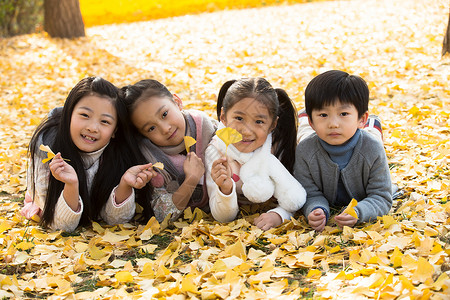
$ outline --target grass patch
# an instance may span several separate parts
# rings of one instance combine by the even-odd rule
[[[161,250],[166,248],[174,239],[175,238],[171,235],[154,235],[149,241],[149,243],[158,245],[158,246],[157,250]]]
[[[96,283],[97,285],[98,280],[94,273],[89,272],[85,273],[82,273],[78,276],[84,279],[80,282],[72,284],[73,290],[74,288],[74,293],[89,292],[95,291],[97,288]]]
[[[2,264],[4,265],[0,265],[0,274],[5,275],[20,275],[29,272],[29,270],[27,270],[25,265],[16,265]]]
[[[25,291],[23,295],[25,299],[46,299],[51,295],[47,293],[42,294],[37,292],[28,291]]]

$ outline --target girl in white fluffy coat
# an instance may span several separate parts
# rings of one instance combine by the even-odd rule
[[[306,196],[304,189],[292,175],[293,166],[295,157],[297,119],[294,105],[284,90],[273,88],[268,81],[262,78],[244,78],[244,79],[228,81],[222,87],[219,94],[217,108],[217,114],[223,126],[229,127],[238,131],[243,136],[241,141],[226,147],[225,143],[215,135],[206,151],[206,176],[211,212],[216,221],[227,222],[234,220],[238,214],[240,205],[255,203],[263,203],[276,200],[275,208],[263,213],[255,219],[255,225],[264,230],[278,226],[292,217],[295,212],[303,206]]]
[[[138,165],[138,160],[143,161],[125,129],[128,125],[126,109],[118,100],[119,90],[111,83],[99,77],[89,77],[81,80],[70,92],[63,107],[54,109],[46,120],[39,125],[32,137],[29,148],[30,158],[25,205],[21,213],[30,219],[38,215],[43,226],[56,230],[73,231],[80,225],[89,225],[92,220],[102,219],[109,224],[127,223],[135,214],[135,199],[150,213],[150,191],[146,185],[155,173],[150,164]],[[45,161],[47,153],[39,149],[42,144],[50,147],[56,154],[51,161]],[[137,193],[140,197],[135,197],[135,189],[143,189]]]

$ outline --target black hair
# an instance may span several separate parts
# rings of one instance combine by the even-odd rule
[[[78,176],[79,188],[79,194],[83,202],[84,207],[79,225],[89,225],[92,220],[97,220],[114,187],[118,185],[122,176],[127,169],[137,164],[139,152],[135,148],[135,142],[129,133],[129,121],[125,106],[119,100],[119,89],[108,81],[99,77],[87,77],[78,82],[68,95],[63,108],[53,112],[39,125],[33,134],[29,147],[32,164],[32,178],[34,179],[35,164],[41,162],[34,159],[40,155],[38,148],[40,142],[49,146],[55,153],[61,152],[62,157],[69,159],[68,163],[74,168]],[[93,95],[110,100],[117,112],[117,125],[115,133],[104,150],[99,160],[99,166],[90,189],[87,185],[86,175],[80,151],[72,141],[70,133],[71,119],[74,108],[82,98],[89,95]],[[64,188],[64,183],[56,179],[50,174],[48,188],[41,222],[42,226],[50,226],[53,222],[56,204],[61,193]],[[136,196],[136,201],[146,201],[149,205],[143,204],[145,212],[151,215],[151,209],[149,199],[143,200],[141,198],[150,197],[148,187],[143,187]]]
[[[274,121],[278,120],[277,125],[273,132],[273,139],[272,143],[275,147],[274,155],[281,161],[288,171],[292,173],[295,159],[295,155],[297,128],[297,114],[296,109],[292,101],[286,92],[282,89],[274,89],[266,79],[262,78],[244,78],[237,80],[231,80],[224,83],[219,92],[217,103],[217,114],[219,121],[222,110],[226,113],[231,107],[239,101],[245,98],[253,98],[265,105]]]
[[[358,117],[362,117],[364,113],[368,111],[369,91],[367,84],[361,77],[354,75],[349,75],[348,73],[338,70],[329,70],[317,76],[310,81],[305,90],[305,106],[306,112],[311,120],[312,111],[321,109],[327,105],[332,105],[338,101],[344,104],[351,104],[355,106],[358,112]]]

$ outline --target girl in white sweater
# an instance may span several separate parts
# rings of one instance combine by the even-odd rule
[[[226,82],[222,87],[219,93],[217,107],[217,115],[221,122],[222,127],[226,126],[236,130],[242,135],[242,140],[227,147],[221,139],[215,136],[206,150],[206,177],[211,213],[216,220],[222,222],[229,222],[235,219],[239,212],[239,207],[248,204],[254,204],[268,206],[272,205],[273,209],[263,213],[255,219],[255,225],[264,230],[278,226],[292,217],[295,212],[302,207],[306,197],[304,189],[293,177],[292,173],[295,156],[297,119],[295,107],[285,91],[281,89],[274,89],[265,78],[244,78]]]
[[[54,230],[74,231],[78,225],[89,225],[92,220],[102,219],[109,224],[123,223],[129,221],[135,214],[135,195],[134,188],[143,190],[140,192],[144,209],[149,202],[145,199],[149,193],[147,184],[155,172],[150,164],[138,165],[139,153],[135,150],[127,130],[128,123],[126,110],[118,99],[119,91],[113,84],[99,77],[89,77],[81,80],[70,92],[63,107],[52,110],[48,118],[41,123],[34,133],[29,146],[30,160],[27,181],[27,190],[24,208],[21,213],[31,219],[36,213],[40,218],[41,224]],[[49,146],[56,154],[50,161],[44,163],[47,154],[39,149],[41,144]]]

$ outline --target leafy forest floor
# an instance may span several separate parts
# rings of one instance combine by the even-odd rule
[[[341,299],[450,299],[450,207],[449,196],[450,120],[450,58],[441,56],[442,41],[448,19],[449,1],[410,0],[356,0],[312,3],[241,10],[233,10],[136,23],[87,27],[87,37],[74,40],[51,39],[43,33],[0,39],[0,201],[0,298],[105,299],[161,298],[166,299],[296,299],[300,298]],[[27,145],[34,128],[51,108],[62,105],[70,89],[82,78],[89,75],[101,76],[120,86],[150,77],[160,80],[183,99],[185,108],[200,109],[214,116],[216,94],[223,82],[233,78],[252,76],[266,77],[274,86],[286,89],[299,108],[303,108],[303,94],[306,84],[316,75],[328,69],[339,69],[362,76],[369,84],[371,95],[370,111],[381,116],[384,128],[385,147],[391,167],[392,179],[406,192],[401,199],[395,200],[391,213],[370,224],[341,229],[331,222],[320,235],[312,231],[301,216],[275,229],[263,232],[251,224],[254,215],[247,214],[232,223],[220,224],[200,212],[187,211],[177,222],[159,224],[154,220],[142,225],[133,223],[116,226],[94,223],[71,234],[47,231],[20,216],[25,185]]]

